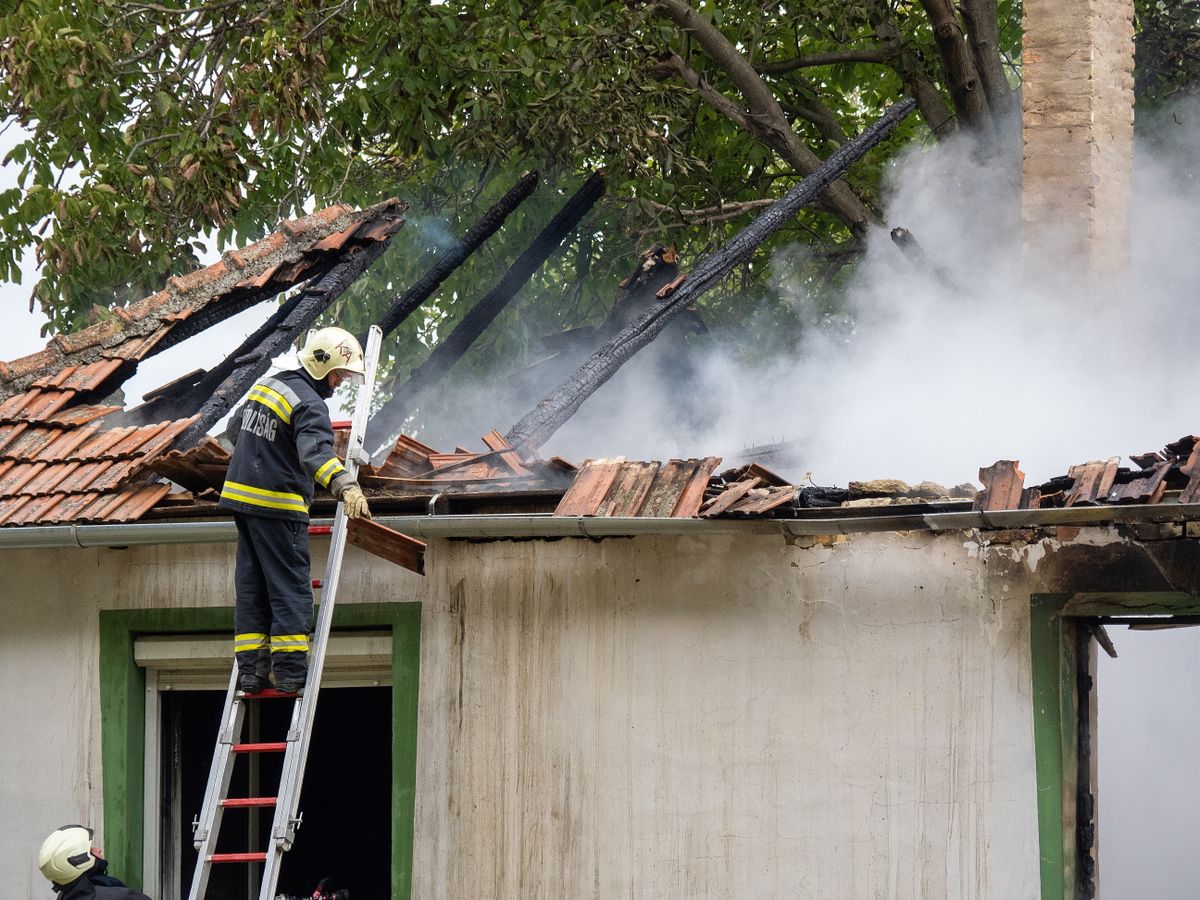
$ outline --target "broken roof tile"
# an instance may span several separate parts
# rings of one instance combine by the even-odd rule
[[[313,246],[313,250],[334,250],[339,249],[353,236],[363,227],[356,223],[354,225],[331,234]]]
[[[0,496],[6,496],[20,493],[22,488],[42,472],[47,467],[48,463],[19,462],[7,470],[0,480]]]
[[[339,204],[335,204],[305,216],[282,222],[279,228],[295,241],[304,240],[316,232],[327,231],[339,218],[352,212],[351,208]]]
[[[125,308],[126,313],[135,321],[154,315],[161,311],[163,307],[169,303],[172,298],[169,292],[165,290],[161,290],[131,304]]]
[[[713,472],[721,460],[718,456],[702,459],[670,460],[663,464],[656,462],[626,462],[624,458],[591,460],[585,462],[555,510],[555,516],[599,516],[694,517],[698,514]]]
[[[37,496],[55,492],[56,488],[74,473],[79,466],[80,462],[72,462],[68,463],[46,463],[44,468],[35,477],[20,487],[21,493]]]
[[[75,365],[71,365],[64,368],[54,375],[39,379],[32,383],[31,387],[38,388],[59,387],[81,367]]]
[[[53,339],[65,355],[73,354],[104,343],[108,340],[122,334],[125,327],[124,323],[115,317],[109,320],[95,324],[76,332],[55,335]]]
[[[103,513],[104,520],[127,521],[136,521],[170,493],[170,484],[152,484],[141,488],[132,488],[123,492],[120,496],[122,500],[113,507],[105,509]]]
[[[232,249],[225,252],[222,258],[228,263],[230,270],[239,270],[252,266],[257,262],[265,258],[282,251],[288,244],[288,239],[282,232],[276,231],[261,240],[239,249]]]
[[[95,404],[68,408],[44,419],[40,424],[65,427],[73,427],[87,423],[119,411],[120,407]]]
[[[223,260],[219,260],[218,262],[183,275],[172,276],[168,281],[168,287],[179,295],[185,295],[216,281],[229,272],[229,268]]]
[[[92,437],[96,430],[94,426],[65,430],[58,430],[55,438],[46,444],[35,454],[27,454],[34,459],[50,461],[68,458],[75,449]]]
[[[1,521],[5,524],[17,525],[40,521],[60,505],[67,496],[60,494],[49,494],[42,496],[24,498],[26,502],[18,503]]]
[[[613,459],[586,460],[561,500],[554,513],[557,516],[592,516],[604,499],[617,476],[619,470],[624,461],[624,456]]]
[[[30,374],[55,367],[62,355],[54,343],[43,350],[12,360],[7,363],[10,374],[7,380],[16,380]]]

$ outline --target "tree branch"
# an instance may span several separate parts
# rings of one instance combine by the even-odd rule
[[[742,53],[705,17],[700,15],[684,0],[656,0],[652,8],[672,21],[691,36],[720,69],[728,75],[746,102],[748,110],[743,116],[752,133],[805,175],[812,174],[823,162],[795,132],[771,90]],[[864,233],[874,217],[849,186],[840,179],[830,184],[822,196],[832,210],[842,218],[856,236]]]
[[[780,75],[802,68],[853,63],[864,63],[887,64],[895,53],[890,48],[880,48],[834,51],[799,56],[788,60],[761,63],[754,66],[755,70],[761,75]]]

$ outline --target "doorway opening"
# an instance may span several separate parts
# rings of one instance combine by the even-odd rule
[[[334,687],[321,690],[299,807],[303,817],[293,848],[283,858],[277,892],[286,896],[309,897],[321,878],[331,878],[333,886],[348,889],[351,897],[385,897],[391,895],[392,688],[388,687]],[[171,892],[186,898],[197,859],[190,824],[201,806],[224,697],[223,692],[210,690],[177,690],[162,693],[161,728],[161,860],[170,872]],[[226,810],[218,842],[218,853],[267,849],[272,810]],[[280,754],[248,754],[236,761],[229,797],[275,796],[282,760]],[[258,865],[224,864],[213,867],[207,895],[211,900],[256,900],[261,877]],[[249,740],[281,740],[287,731],[293,704],[285,699],[253,703],[246,725]]]
[[[1200,678],[1200,628],[1116,628],[1107,626],[1118,657],[1097,653],[1097,710],[1094,752],[1097,759],[1097,896],[1102,900],[1137,896],[1143,900],[1169,900],[1189,893],[1200,880],[1200,859],[1195,852],[1195,835],[1200,832],[1200,778],[1193,762],[1200,754],[1200,717],[1196,710],[1194,686]]]
[[[1188,763],[1200,749],[1200,724],[1189,688],[1200,671],[1200,632],[1200,595],[1172,592],[1037,594],[1031,598],[1031,655],[1042,898],[1171,898],[1191,895],[1200,866],[1189,838],[1200,826],[1200,780]]]

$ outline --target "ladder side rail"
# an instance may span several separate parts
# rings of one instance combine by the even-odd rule
[[[347,534],[347,521],[343,503],[338,503],[322,589],[322,598],[309,658],[309,665],[304,694],[297,700],[284,763],[271,837],[273,843],[264,866],[260,900],[273,900],[283,853],[290,849],[294,839],[295,822],[325,657],[325,652],[331,627]],[[365,367],[364,381],[355,405],[346,455],[346,468],[355,478],[361,460],[365,459],[363,448],[367,420],[369,416],[382,337],[379,326],[371,326],[364,355]]]
[[[233,772],[233,745],[239,738],[246,709],[236,696],[236,670],[235,666],[222,723],[222,729],[214,750],[214,757],[195,843],[198,853],[188,900],[203,900],[212,866],[210,859],[215,852],[224,810],[220,801],[227,795]]]
[[[231,674],[221,715],[220,724],[200,812],[193,834],[193,844],[198,849],[210,830],[212,815],[220,798],[218,788],[221,778],[222,747],[228,736],[230,747],[239,735],[235,728],[234,706],[237,687],[237,667],[235,662],[231,668]]]

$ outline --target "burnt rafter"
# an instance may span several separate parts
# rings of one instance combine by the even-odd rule
[[[680,313],[737,265],[750,258],[756,247],[794,217],[799,210],[813,201],[854,162],[879,142],[912,111],[916,102],[909,98],[892,105],[875,123],[844,145],[782,198],[759,215],[723,247],[706,257],[683,279],[678,279],[659,292],[661,299],[602,346],[572,373],[559,388],[543,400],[505,435],[510,444],[526,455],[535,451],[571,417],[589,396],[610,379],[625,361],[654,340],[672,318]]]
[[[258,347],[281,326],[305,297],[305,291],[299,291],[285,301],[270,317],[219,364],[212,369],[189,375],[146,395],[147,402],[119,416],[121,420],[140,423],[154,422],[191,415],[201,408],[206,400],[214,396],[223,383],[238,367],[251,359],[259,357]]]
[[[441,285],[450,274],[454,271],[501,227],[509,215],[531,195],[538,185],[539,177],[537,171],[526,174],[498,201],[454,244],[441,252],[431,268],[415,283],[389,306],[377,323],[385,336],[391,333]],[[365,344],[365,332],[359,339]]]
[[[287,350],[300,334],[384,252],[391,242],[390,234],[385,240],[352,249],[323,276],[303,289],[289,312],[267,336],[250,352],[225,361],[233,365],[230,372],[202,405],[197,419],[175,443],[176,449],[185,450],[198,444],[212,427],[269,367],[273,357]]]
[[[542,230],[487,295],[472,307],[446,338],[438,343],[428,357],[412,370],[407,381],[395,387],[390,398],[373,417],[368,426],[368,441],[377,446],[390,438],[401,427],[404,420],[419,404],[423,394],[449,371],[534,274],[557,249],[604,193],[605,183],[603,174],[598,172],[591,175]]]

